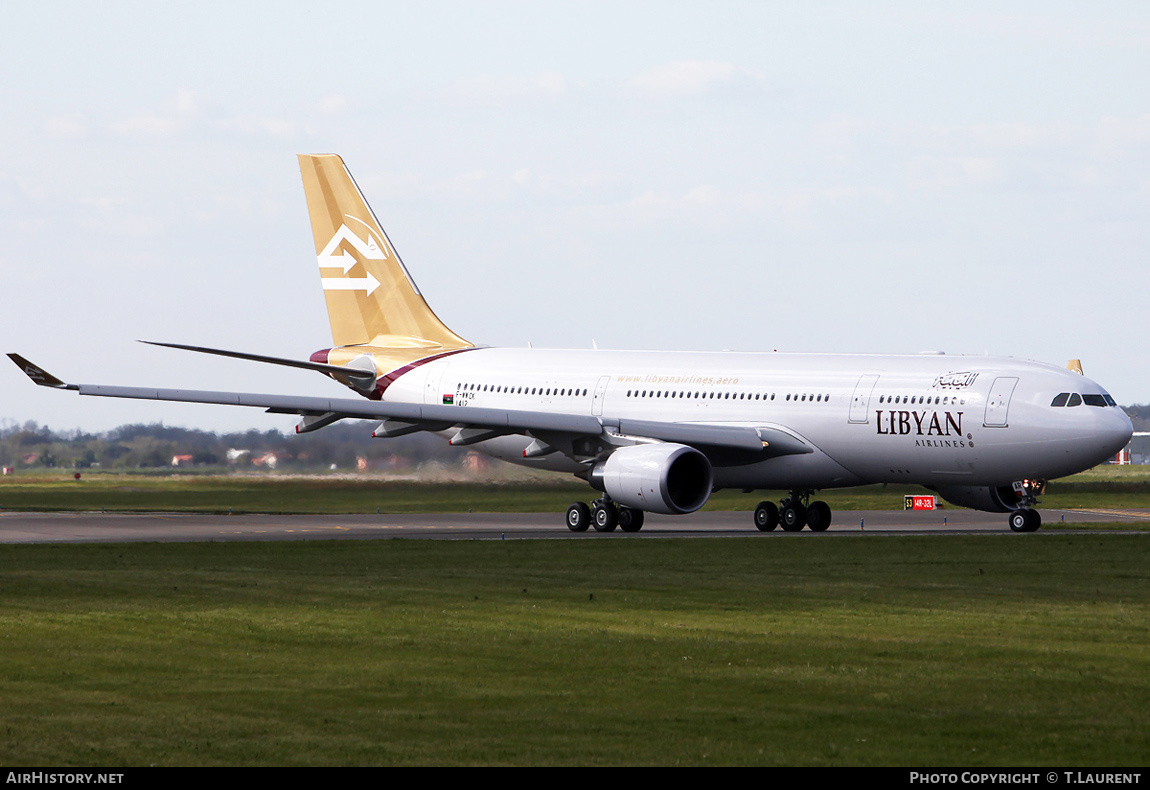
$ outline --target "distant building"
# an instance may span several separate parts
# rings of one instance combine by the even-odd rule
[[[1141,464],[1150,464],[1150,432],[1135,432],[1128,446],[1124,451],[1128,454],[1129,460],[1124,463]],[[1116,462],[1123,463],[1121,460]]]

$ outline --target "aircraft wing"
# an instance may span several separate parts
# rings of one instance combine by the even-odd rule
[[[306,432],[345,418],[382,420],[374,435],[387,438],[419,431],[457,431],[450,440],[453,445],[466,445],[503,435],[522,434],[552,438],[562,437],[564,446],[576,439],[602,437],[632,437],[684,444],[705,452],[709,449],[750,453],[763,460],[771,457],[814,452],[813,448],[788,432],[770,427],[664,422],[535,411],[445,405],[253,393],[79,384],[66,383],[18,354],[7,355],[37,384],[91,396],[257,407],[273,413],[296,414],[305,417],[296,431]]]

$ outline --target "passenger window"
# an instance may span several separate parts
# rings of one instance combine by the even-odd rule
[[[1064,392],[1056,395],[1051,404],[1052,407],[1065,407],[1070,396],[1070,393]]]
[[[1078,393],[1074,393],[1070,395],[1069,400],[1067,404],[1068,407],[1074,407],[1082,405],[1082,398]]]

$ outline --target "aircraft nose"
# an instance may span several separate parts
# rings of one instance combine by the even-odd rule
[[[1129,417],[1119,408],[1107,410],[1106,419],[1099,429],[1099,434],[1106,442],[1108,447],[1112,448],[1110,454],[1116,454],[1128,445],[1133,435],[1133,426]]]

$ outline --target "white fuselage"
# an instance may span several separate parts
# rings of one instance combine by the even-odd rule
[[[713,458],[715,486],[770,489],[825,488],[899,481],[934,486],[1002,486],[1021,479],[1048,479],[1068,475],[1102,463],[1126,445],[1133,429],[1128,418],[1094,381],[1063,368],[1009,358],[931,355],[896,356],[764,353],[654,352],[477,348],[416,366],[390,384],[383,400],[536,411],[693,424],[749,426],[782,430],[814,448],[814,452],[747,463],[745,458]],[[492,456],[533,467],[578,472],[582,466],[560,454],[526,459],[522,452],[533,439],[516,434],[474,445]],[[1061,392],[1106,397],[1105,405],[1051,406]]]

